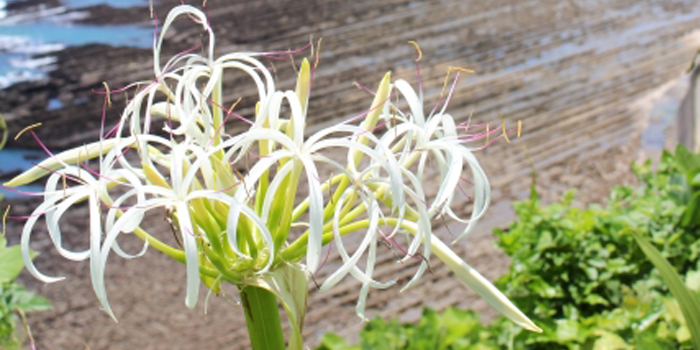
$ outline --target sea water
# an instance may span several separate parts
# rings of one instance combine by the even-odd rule
[[[67,47],[95,43],[107,44],[117,46],[148,47],[152,45],[153,35],[153,28],[130,25],[111,25],[103,26],[76,24],[77,20],[85,18],[87,14],[78,9],[92,5],[107,4],[114,7],[144,6],[148,4],[148,0],[64,0],[60,6],[54,7],[41,6],[25,12],[13,13],[6,11],[7,4],[13,2],[0,0],[0,90],[21,81],[33,81],[46,79],[48,72],[55,68],[56,58],[50,54]],[[0,151],[0,183],[6,181],[8,176],[28,169],[47,157],[43,151],[31,150],[5,149]],[[6,198],[21,197],[26,194],[0,187],[0,195]],[[22,187],[21,191],[35,192],[41,190],[41,186]],[[49,109],[61,108],[60,101],[56,100],[49,103]]]
[[[88,13],[79,11],[80,8],[100,4],[107,4],[114,7],[142,6],[148,4],[148,0],[65,0],[61,6],[55,7],[39,6],[25,12],[8,13],[5,9],[9,1],[0,0],[0,90],[18,82],[46,79],[47,73],[55,68],[56,60],[49,54],[69,46],[99,43],[117,46],[148,47],[152,44],[152,28],[129,25],[108,25],[104,26],[76,24],[77,20],[85,18]]]

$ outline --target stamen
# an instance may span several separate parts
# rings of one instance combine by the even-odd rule
[[[287,60],[287,58],[285,57],[279,57],[281,56],[285,56],[297,54],[307,49],[312,45],[309,43],[299,48],[292,50],[290,49],[282,51],[272,51],[264,53],[260,56],[267,58],[277,60]]]
[[[215,139],[219,137],[221,133],[224,128],[225,124],[233,113],[233,111],[237,105],[242,99],[242,97],[239,97],[237,101],[232,104],[230,108],[226,111],[226,115],[221,124],[214,134],[211,140],[208,142],[207,147],[211,146],[211,145]],[[172,137],[172,129],[171,131],[171,139]],[[222,107],[218,107],[223,109],[223,105]],[[169,110],[169,105],[168,108]]]
[[[290,51],[289,56],[291,65],[296,75],[297,74],[298,76],[298,69],[295,62],[293,54],[292,54],[290,49],[287,50]]]
[[[322,38],[319,38],[318,42],[317,43],[317,48],[315,54],[314,67],[313,65],[314,71],[318,65],[320,56],[321,46],[322,42]],[[312,71],[313,73],[313,70]]]
[[[487,123],[486,127],[485,144],[489,145],[489,137],[490,133],[489,129],[490,127],[490,123]]]
[[[227,115],[231,113],[237,105],[242,99],[242,97],[239,97],[237,101],[233,103],[229,109],[228,108]]]
[[[464,129],[465,133],[469,131],[468,130],[471,125],[472,118],[475,111],[476,110],[472,109],[466,122],[466,123],[462,124],[464,125]]]
[[[417,52],[417,58],[415,59],[416,69],[416,79],[418,84],[419,90],[419,98],[422,103],[423,99],[423,84],[420,71],[420,65],[419,61],[422,59],[423,55],[422,51],[419,46],[417,42],[413,41],[409,41],[408,43],[412,45],[413,45]]]
[[[456,237],[450,228],[448,224],[444,215],[439,215],[439,216],[441,219],[445,228],[448,232],[448,234],[452,237]]]
[[[333,245],[333,240],[331,240],[328,245],[328,247],[327,251],[323,260],[319,265],[319,266],[314,273],[315,274],[319,272],[324,265],[328,262]]]
[[[244,176],[234,167],[232,166],[230,167],[234,175],[238,178],[240,183],[242,183],[247,195],[246,201],[248,201],[253,197],[251,193],[249,191],[247,185],[246,185]]]
[[[521,137],[522,127],[522,121],[520,120],[518,120],[518,122],[517,137],[519,138]]]
[[[507,134],[506,128],[505,125],[505,117],[502,113],[501,118],[501,130],[503,135],[505,139],[508,143],[512,143],[511,142]]]
[[[24,133],[40,126],[42,126],[42,123],[38,122],[38,123],[33,124],[26,127],[19,132],[18,132],[14,138],[14,140],[18,140]]]
[[[321,286],[317,281],[315,277],[315,273],[317,272],[314,272],[314,274],[310,274],[311,279],[315,286],[317,291],[320,291],[321,287]]]
[[[8,205],[6,208],[5,212],[4,212],[2,224],[3,224],[2,235],[4,238],[6,235],[6,224],[8,216],[10,211],[11,205]]]
[[[450,74],[454,71],[461,72],[467,74],[473,74],[476,72],[475,71],[468,69],[460,67],[449,67],[443,83],[442,93],[441,91],[440,97],[444,96],[445,91],[447,86]]]
[[[105,90],[106,94],[105,94],[108,107],[110,107],[112,106],[111,97],[111,93],[109,87],[107,83],[103,81],[102,83],[105,88]]]
[[[177,233],[178,230],[176,225],[174,221],[174,214],[172,208],[167,207],[166,210],[165,220],[169,225],[170,227],[177,244],[182,248],[183,248],[183,244],[178,234]]]
[[[67,183],[66,179],[66,175],[64,172],[62,175],[62,180],[63,194],[63,198],[65,201],[66,195]]]
[[[409,44],[413,45],[417,52],[418,56],[415,61],[417,62],[421,60],[423,56],[422,50],[420,48],[417,42],[415,41],[408,41]]]

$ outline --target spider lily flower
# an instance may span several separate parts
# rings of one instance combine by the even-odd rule
[[[321,290],[330,289],[349,274],[362,283],[356,313],[363,318],[367,295],[371,288],[388,288],[396,281],[378,281],[373,277],[378,243],[384,240],[393,244],[397,235],[406,236],[409,242],[403,260],[421,258],[417,272],[404,288],[415,284],[427,268],[432,252],[463,281],[514,322],[532,331],[540,330],[483,277],[465,263],[431,231],[434,218],[445,215],[467,224],[462,238],[486,210],[490,197],[489,181],[471,151],[464,143],[454,119],[442,109],[425,117],[422,99],[404,79],[392,83],[388,72],[380,83],[372,103],[359,126],[351,120],[323,129],[308,137],[305,133],[307,109],[312,68],[306,59],[301,66],[295,90],[278,91],[268,70],[258,59],[262,53],[234,53],[213,58],[214,35],[203,13],[190,6],[178,6],[168,16],[154,48],[154,81],[144,83],[127,105],[117,126],[95,143],[58,154],[8,182],[5,186],[19,186],[49,175],[42,202],[28,219],[22,234],[22,246],[30,273],[47,283],[61,280],[38,272],[28,255],[32,232],[39,217],[45,217],[50,238],[61,255],[72,260],[90,260],[92,286],[105,311],[114,318],[105,289],[104,270],[111,251],[125,258],[137,258],[150,246],[187,265],[186,306],[195,307],[201,282],[217,293],[223,281],[239,286],[259,286],[273,292],[287,310],[298,342],[307,295],[299,280],[305,281],[323,265],[323,246],[332,241],[343,262],[322,284]],[[211,39],[207,57],[190,52],[178,54],[161,66],[160,55],[164,34],[176,17],[188,15],[203,26]],[[224,74],[232,69],[246,74],[256,86],[258,99],[254,117],[247,119],[223,106],[222,85]],[[86,200],[90,209],[90,248],[76,253],[62,247],[59,221],[70,207]],[[142,229],[148,211],[164,207],[178,239],[178,246],[171,246]],[[471,169],[475,194],[471,217],[462,219],[452,210],[464,168]],[[143,250],[130,256],[118,246],[118,236],[132,233],[144,241]],[[439,183],[437,194],[430,199],[422,187],[428,176],[428,162],[436,162],[440,171],[432,181]],[[249,129],[235,135],[226,134],[224,126],[232,118],[248,123]],[[403,97],[410,107],[406,114],[388,100],[394,92]],[[350,234],[362,235],[356,250],[349,252],[343,240]],[[81,163],[91,159],[100,169],[94,172]],[[335,175],[325,179],[320,176],[330,169]]]

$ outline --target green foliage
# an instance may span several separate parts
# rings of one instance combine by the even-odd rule
[[[700,350],[700,299],[687,287],[682,279],[669,263],[653,245],[647,239],[630,230],[628,231],[634,238],[640,247],[660,272],[661,275],[671,292],[678,302],[688,329],[692,337],[692,342],[695,350]],[[695,272],[692,276],[697,279],[699,273]]]
[[[593,205],[585,209],[574,207],[574,191],[567,192],[561,201],[547,206],[542,206],[533,185],[530,199],[514,204],[518,219],[507,228],[494,231],[499,240],[498,245],[513,259],[508,273],[497,281],[498,288],[545,331],[540,334],[526,332],[502,317],[486,327],[478,326],[478,315],[466,312],[464,318],[451,320],[464,327],[455,341],[443,344],[450,320],[427,309],[418,326],[378,320],[371,321],[361,333],[361,346],[349,346],[337,336],[329,335],[324,338],[323,350],[366,349],[452,349],[605,350],[632,349],[647,350],[692,349],[691,330],[694,319],[687,323],[683,313],[684,307],[671,295],[663,276],[635,241],[635,237],[622,231],[633,230],[668,262],[668,269],[679,272],[698,300],[700,289],[700,155],[693,154],[680,145],[674,154],[664,152],[656,171],[652,170],[651,161],[632,166],[641,186],[621,186],[612,190],[607,206]]]
[[[681,225],[687,227],[692,227],[700,225],[700,155],[692,153],[683,145],[679,145],[676,150],[674,159],[676,168],[680,171],[683,176],[680,181],[680,185],[684,202],[688,206],[685,210],[681,221]]]
[[[539,349],[641,349],[690,348],[690,340],[683,317],[674,313],[676,306],[659,274],[631,236],[619,234],[626,229],[633,229],[652,243],[678,272],[684,275],[695,272],[700,254],[700,231],[690,211],[698,189],[690,182],[700,170],[700,157],[690,153],[681,146],[674,155],[665,152],[655,174],[651,169],[651,162],[633,167],[642,185],[637,188],[623,186],[613,189],[607,206],[593,205],[586,209],[575,208],[572,204],[575,193],[567,192],[562,201],[543,207],[535,196],[514,206],[519,219],[505,230],[495,230],[500,246],[513,260],[509,272],[496,283],[511,300],[545,330],[542,334],[516,333],[515,338],[516,348]]]
[[[368,350],[372,349],[393,350],[407,349],[418,350],[494,350],[499,349],[497,342],[480,322],[478,314],[472,311],[465,311],[454,308],[448,308],[441,315],[430,309],[425,309],[418,324],[402,324],[395,320],[385,322],[380,317],[368,323],[360,335],[361,339],[361,346],[348,346],[344,339],[333,334],[325,335],[318,350]]]
[[[20,285],[13,281],[20,273],[24,267],[24,263],[21,254],[20,246],[14,246],[8,247],[5,235],[0,233],[0,349],[19,349],[23,342],[17,332],[17,324],[19,320],[19,315],[27,312],[48,310],[52,308],[48,300],[31,292],[26,290]],[[8,133],[6,122],[1,114],[0,117],[0,149],[2,149],[7,141]],[[32,258],[37,255],[35,251],[29,251]]]
[[[20,312],[27,312],[49,310],[51,306],[48,300],[24,289],[21,285],[13,282],[24,266],[18,246],[7,247],[5,237],[0,235],[0,348],[11,349],[17,349],[22,345],[23,341],[16,332]]]

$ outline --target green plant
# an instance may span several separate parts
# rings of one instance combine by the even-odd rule
[[[574,207],[574,191],[567,192],[561,201],[543,206],[533,185],[530,199],[514,204],[518,219],[506,228],[495,230],[499,245],[512,260],[508,273],[495,283],[519,308],[532,317],[544,330],[539,334],[527,333],[500,318],[488,326],[463,335],[468,338],[479,335],[483,345],[505,350],[515,349],[542,350],[691,349],[691,323],[686,322],[682,310],[686,307],[675,300],[664,283],[664,271],[660,272],[635,241],[635,236],[619,232],[633,230],[668,261],[669,267],[683,275],[691,289],[700,292],[700,230],[694,222],[698,217],[687,220],[697,188],[692,184],[698,170],[698,157],[680,146],[674,154],[665,151],[655,172],[650,161],[632,166],[639,180],[639,187],[621,186],[613,188],[607,206],[592,205],[585,209]],[[389,341],[397,337],[384,334],[413,334],[423,323],[397,326],[394,321],[366,327],[361,334],[361,349],[383,349],[369,340],[378,337]],[[396,349],[423,349],[406,342]]]
[[[498,350],[498,344],[489,331],[479,320],[479,315],[472,311],[465,311],[450,307],[440,314],[426,307],[418,324],[403,324],[393,320],[386,322],[379,317],[367,323],[360,335],[361,339],[361,345],[348,346],[344,339],[333,334],[325,334],[320,347],[316,350],[363,350],[367,349],[399,350],[403,349],[424,350]]]
[[[661,254],[648,240],[631,230],[627,230],[627,232],[632,235],[642,249],[659,271],[666,284],[673,295],[677,299],[684,316],[684,320],[691,335],[692,342],[695,350],[700,350],[700,300],[683,281],[679,275]]]
[[[680,224],[686,227],[698,226],[700,223],[700,154],[695,154],[691,152],[683,145],[679,144],[673,157],[675,166],[680,172],[679,176],[673,179],[675,185],[679,188],[676,190],[679,200],[687,206],[681,219]]]
[[[51,306],[48,300],[31,292],[26,290],[20,285],[14,282],[14,280],[24,267],[19,246],[15,246],[7,247],[5,236],[0,236],[0,347],[8,349],[12,349],[19,348],[24,340],[17,332],[17,322],[21,319],[23,319],[26,312],[49,310]],[[37,255],[32,252],[32,256]]]
[[[694,172],[693,159],[682,147],[674,154],[667,152],[663,155],[657,171],[653,173],[650,162],[632,167],[640,180],[640,187],[621,186],[614,189],[606,206],[593,205],[585,210],[573,207],[574,192],[568,192],[560,202],[547,206],[541,205],[534,190],[530,199],[514,205],[519,219],[506,229],[494,231],[499,239],[498,245],[513,259],[509,273],[496,283],[514,303],[535,318],[545,331],[541,334],[529,336],[521,333],[515,335],[515,341],[527,345],[529,349],[563,349],[594,348],[613,343],[633,346],[641,330],[637,325],[646,324],[645,332],[658,331],[655,337],[674,344],[679,337],[664,331],[683,328],[677,319],[667,315],[669,302],[662,300],[669,294],[653,265],[635,243],[632,236],[618,234],[625,229],[634,229],[656,246],[676,269],[684,275],[696,267],[700,253],[700,230],[684,219],[691,208],[687,199],[694,197],[694,187],[683,186],[690,168]]]

